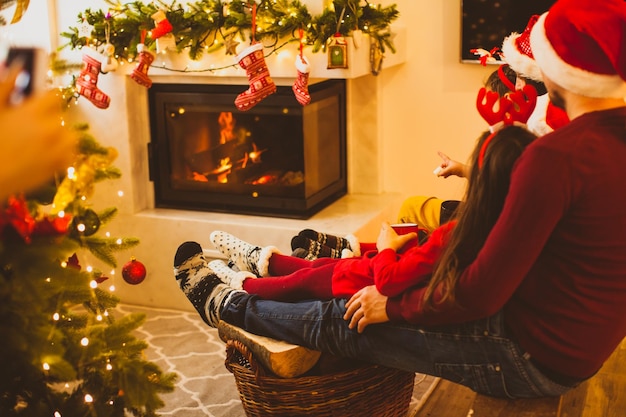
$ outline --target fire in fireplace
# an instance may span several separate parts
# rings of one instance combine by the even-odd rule
[[[154,185],[156,207],[239,213],[278,217],[307,218],[346,194],[346,137],[345,80],[328,80],[308,86],[312,101],[305,107],[297,102],[290,86],[279,86],[276,93],[266,98],[250,110],[243,112],[236,110],[233,99],[247,87],[236,85],[175,84],[154,84],[149,91],[151,138],[149,145],[150,178]]]

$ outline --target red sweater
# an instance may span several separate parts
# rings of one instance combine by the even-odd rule
[[[510,190],[502,213],[477,258],[460,277],[457,289],[458,306],[441,307],[435,312],[422,309],[423,288],[413,288],[399,296],[388,300],[387,313],[391,319],[426,325],[448,324],[483,318],[503,309],[507,323],[518,343],[539,362],[565,375],[584,378],[596,372],[626,335],[626,184],[626,106],[618,109],[588,113],[577,118],[567,125],[539,139],[529,146],[517,163],[512,175]]]
[[[445,239],[452,227],[452,221],[433,231],[428,240],[421,246],[414,247],[403,253],[397,253],[391,249],[387,249],[380,252],[374,251],[365,252],[362,257],[342,260],[336,264],[332,277],[332,288],[334,297],[343,298],[348,298],[365,286],[375,285],[380,293],[390,297],[396,296],[413,286],[426,283],[432,274],[434,263],[439,257],[445,243]]]

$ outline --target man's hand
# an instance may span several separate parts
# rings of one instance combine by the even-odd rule
[[[346,312],[343,320],[350,321],[349,326],[350,330],[356,328],[360,334],[370,324],[389,322],[389,318],[386,312],[386,305],[388,297],[380,294],[374,285],[363,288],[353,295],[346,304]]]

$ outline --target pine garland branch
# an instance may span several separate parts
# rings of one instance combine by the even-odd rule
[[[110,26],[109,43],[114,46],[116,58],[131,62],[137,56],[137,46],[142,40],[142,31],[148,31],[143,43],[150,49],[155,49],[155,40],[148,34],[156,26],[151,16],[159,10],[164,11],[166,18],[170,22],[178,53],[187,53],[190,59],[198,60],[206,53],[212,53],[224,48],[223,38],[236,35],[246,42],[251,41],[252,16],[250,0],[234,0],[227,2],[216,0],[199,0],[182,5],[176,1],[167,4],[161,1],[145,4],[139,1],[127,3],[111,0],[107,0],[109,11],[87,9],[78,15],[78,23],[91,25],[93,29],[89,37],[82,36],[78,27],[70,27],[60,35],[69,41],[60,48],[79,49],[86,46],[101,49],[107,41],[105,27]],[[386,45],[391,51],[395,51],[389,32],[389,25],[400,16],[395,4],[385,7],[355,0],[335,0],[332,8],[326,8],[319,16],[312,16],[305,5],[298,0],[261,0],[257,6],[255,39],[272,48],[282,38],[295,36],[296,30],[304,30],[304,38],[314,53],[325,49],[327,41],[336,34],[348,36],[355,30],[359,30],[371,36],[382,45]]]

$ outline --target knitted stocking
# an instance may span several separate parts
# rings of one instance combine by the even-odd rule
[[[152,39],[157,39],[166,34],[170,33],[173,29],[172,25],[168,20],[165,14],[162,10],[158,10],[158,11],[154,13],[151,17],[155,22],[155,28],[151,30],[151,35]]]
[[[266,97],[276,92],[276,86],[270,75],[264,59],[263,48],[262,44],[256,43],[243,50],[237,57],[238,62],[240,67],[246,70],[249,83],[249,89],[239,94],[235,100],[235,104],[238,109],[242,111],[247,111],[253,107]]]
[[[173,27],[167,18],[165,12],[160,9],[151,16],[155,23],[155,28],[151,32],[152,39],[156,40],[156,45],[157,53],[161,53],[169,49],[174,51],[176,48],[176,44],[175,39],[172,33]]]
[[[151,52],[147,50],[143,44],[139,44],[136,49],[139,51],[138,58],[138,63],[134,70],[133,70],[131,74],[131,78],[141,85],[147,88],[150,88],[152,84],[152,80],[148,76],[147,74],[150,67],[156,56]]]
[[[110,97],[97,88],[98,75],[99,75],[101,67],[101,62],[86,54],[83,54],[83,61],[85,65],[76,81],[76,84],[79,94],[85,97],[97,107],[103,109],[108,108],[110,101]]]
[[[308,89],[308,83],[310,68],[308,61],[304,55],[298,55],[296,58],[296,67],[298,71],[298,75],[292,87],[292,89],[298,102],[304,106],[310,103],[311,99]]]

